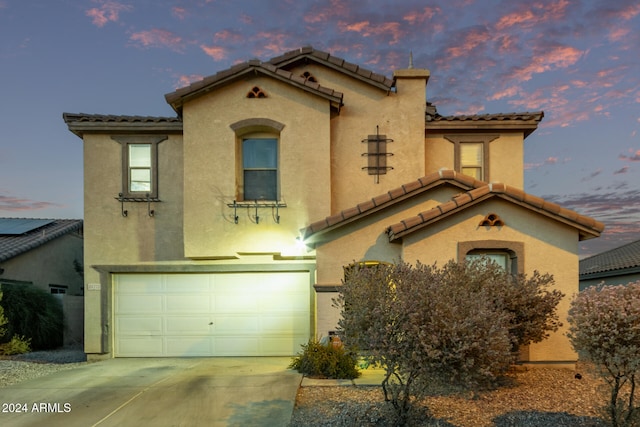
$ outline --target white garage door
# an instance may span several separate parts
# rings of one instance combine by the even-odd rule
[[[288,356],[298,354],[301,345],[308,341],[310,334],[310,293],[309,274],[302,272],[282,273],[222,273],[200,274],[117,274],[114,280],[114,356],[119,357],[219,356]]]

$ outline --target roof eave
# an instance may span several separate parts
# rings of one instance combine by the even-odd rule
[[[165,95],[165,99],[174,110],[180,115],[182,114],[182,108],[185,103],[236,81],[249,74],[262,74],[288,84],[326,99],[330,102],[331,107],[339,111],[343,104],[343,99],[342,94],[338,92],[333,92],[340,95],[331,94],[326,91],[312,88],[303,83],[285,77],[276,72],[272,72],[259,65],[251,65],[235,73],[210,83],[192,91],[186,91],[183,95],[180,90]]]
[[[310,48],[303,48],[298,55],[292,56],[285,54],[279,57],[272,58],[269,63],[283,69],[289,66],[304,62],[311,61],[327,67],[360,81],[375,87],[389,93],[394,85],[394,81],[386,77],[372,72],[368,70],[364,71],[385,80],[381,82],[358,73],[357,70],[362,70],[359,66],[350,63],[341,59],[342,63],[338,64],[326,59],[321,58],[318,54],[325,54],[329,58],[336,58],[324,52],[320,52]],[[354,68],[355,71],[350,70],[348,67]],[[344,64],[348,64],[346,68]]]
[[[580,280],[590,280],[625,275],[635,274],[640,273],[640,266],[636,266],[634,267],[629,267],[614,269],[607,270],[590,273],[582,273],[578,276]]]
[[[460,211],[468,208],[491,198],[497,197],[508,201],[567,225],[576,229],[579,234],[579,241],[587,240],[593,238],[599,237],[601,233],[597,230],[581,224],[568,218],[566,218],[561,215],[552,213],[541,208],[537,208],[527,203],[502,193],[497,193],[491,192],[462,205],[421,223],[413,227],[396,232],[390,227],[386,230],[390,243],[399,243],[403,237],[413,233],[451,216]]]
[[[525,139],[538,128],[538,121],[496,121],[488,120],[484,121],[480,120],[457,120],[455,121],[427,121],[425,125],[426,132],[433,131],[439,132],[452,131],[458,132],[465,131],[475,131],[479,130],[486,131],[493,131],[497,130],[517,132],[523,132]]]
[[[170,134],[182,133],[183,127],[182,122],[162,123],[136,123],[114,122],[73,122],[67,122],[68,129],[78,137],[83,138],[84,134],[88,134],[107,133],[111,134],[134,133],[172,133]]]

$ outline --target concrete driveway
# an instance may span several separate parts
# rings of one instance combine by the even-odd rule
[[[286,369],[291,360],[287,357],[244,357],[240,358],[218,358],[114,359],[97,362],[79,368],[61,372],[0,389],[0,426],[62,426],[66,427],[111,426],[287,426],[290,420],[297,390],[303,378],[299,373]]]

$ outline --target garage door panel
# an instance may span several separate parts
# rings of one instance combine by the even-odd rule
[[[228,294],[219,294],[216,296],[214,309],[216,313],[226,313],[249,312],[255,312],[259,310],[260,304],[260,296],[253,292],[250,293]]]
[[[163,353],[163,338],[159,337],[144,337],[139,336],[135,337],[121,337],[116,340],[116,354],[121,357],[153,357]]]
[[[167,316],[165,319],[165,330],[167,334],[176,335],[176,334],[195,335],[210,335],[212,328],[209,317],[185,316]]]
[[[175,292],[180,293],[185,293],[208,294],[211,286],[211,275],[197,274],[188,275],[182,274],[169,274],[165,276],[165,285],[167,293],[171,293]]]
[[[130,274],[114,275],[114,315],[115,326],[114,337],[115,355],[121,357],[195,356],[291,356],[299,352],[301,345],[306,343],[310,335],[310,312],[311,302],[309,272],[286,273],[215,273],[181,274]]]
[[[230,316],[216,316],[214,321],[215,333],[228,335],[233,334],[237,334],[241,332],[244,334],[254,334],[259,333],[259,318],[255,315],[236,315]]]
[[[204,299],[201,294],[189,295],[173,295],[169,294],[166,298],[166,311],[170,313],[172,312],[179,313],[189,312],[196,313],[211,313],[211,305],[207,294],[204,294]]]
[[[122,314],[161,313],[163,310],[163,304],[164,300],[162,295],[142,294],[123,294],[117,296],[115,299],[115,307],[116,313]]]
[[[157,275],[130,274],[132,275],[127,275],[126,281],[126,285],[123,286],[118,290],[120,294],[134,293],[135,294],[158,293],[162,293],[164,289],[161,276]]]
[[[158,335],[162,334],[163,328],[162,324],[163,320],[161,316],[149,317],[151,316],[122,316],[117,319],[116,324],[116,332],[120,335]]]

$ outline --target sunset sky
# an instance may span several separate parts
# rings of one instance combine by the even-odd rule
[[[559,0],[555,1],[481,0],[145,0],[0,0],[0,217],[83,218],[82,143],[63,123],[62,112],[162,116],[174,116],[163,95],[239,62],[255,58],[265,60],[293,49],[309,45],[390,77],[396,68],[406,68],[412,51],[414,66],[432,71],[426,95],[442,115],[545,111],[540,128],[525,141],[525,191],[605,222],[607,229],[601,238],[580,243],[584,257],[640,238],[640,1],[636,0]]]

